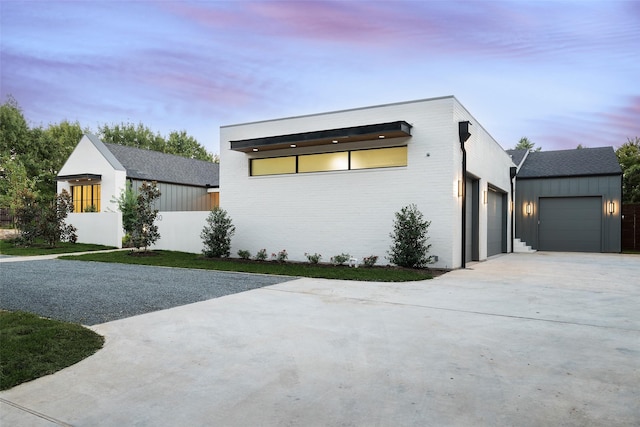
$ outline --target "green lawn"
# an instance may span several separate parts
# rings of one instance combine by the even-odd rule
[[[101,250],[110,249],[115,249],[112,247],[93,244],[88,244],[61,242],[55,247],[53,248],[45,244],[41,241],[35,243],[33,246],[27,247],[16,246],[14,240],[0,240],[0,254],[4,255],[25,256],[29,256],[55,254]]]
[[[80,325],[41,318],[35,315],[23,312],[14,312],[0,311],[0,390],[4,390],[25,382],[53,373],[72,365],[93,354],[103,346],[104,341],[103,337]]]
[[[154,251],[151,256],[133,256],[128,250],[115,252],[90,254],[74,256],[70,255],[61,257],[63,259],[160,266],[199,269],[230,271],[305,277],[367,281],[393,282],[412,281],[431,279],[434,272],[427,269],[408,269],[391,267],[353,268],[346,266],[336,266],[324,264],[296,263],[292,262],[280,263],[269,261],[260,262],[235,259],[209,259],[197,254],[171,251]]]

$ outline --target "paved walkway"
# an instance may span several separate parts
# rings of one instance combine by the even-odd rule
[[[72,253],[50,254],[46,255],[26,256],[12,256],[4,255],[0,254],[0,263],[19,262],[30,261],[47,260],[56,259],[62,256],[73,255],[78,255],[98,253],[112,252],[117,251],[129,251],[132,249],[126,248],[122,249],[111,249],[92,251],[78,252]]]
[[[640,282],[640,257],[626,255],[545,253],[505,255],[429,281],[404,283],[373,283],[303,279],[94,326],[94,330],[106,337],[105,347],[95,355],[63,371],[0,393],[0,424],[16,426],[72,425],[77,426],[206,426],[530,426],[553,425],[576,426],[636,426],[640,424]]]

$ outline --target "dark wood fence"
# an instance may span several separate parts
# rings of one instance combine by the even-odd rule
[[[10,213],[10,210],[7,208],[0,208],[0,226],[5,227],[14,225],[13,224],[13,217]]]
[[[622,251],[627,250],[640,251],[640,204],[623,204],[622,209],[622,237],[621,241]]]

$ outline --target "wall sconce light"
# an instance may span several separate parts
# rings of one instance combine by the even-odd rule
[[[458,197],[462,197],[463,193],[463,191],[462,180],[458,180]]]
[[[609,214],[613,214],[615,211],[615,203],[612,201],[608,203],[608,212]]]
[[[483,203],[486,204],[488,203],[488,192],[486,191],[484,191],[483,198]]]
[[[531,203],[527,203],[525,209],[527,215],[531,215],[532,211],[532,207]]]

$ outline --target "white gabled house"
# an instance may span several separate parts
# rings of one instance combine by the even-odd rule
[[[458,268],[473,260],[483,260],[492,255],[510,251],[513,163],[507,153],[453,96],[444,97],[303,116],[226,126],[221,127],[221,167],[220,183],[224,206],[236,226],[232,254],[241,249],[256,252],[265,247],[270,253],[286,249],[290,259],[303,261],[305,253],[321,253],[325,261],[336,254],[347,253],[359,259],[376,254],[383,265],[390,245],[394,214],[406,205],[415,204],[429,222],[430,253],[438,258],[433,267]]]
[[[123,234],[121,215],[115,201],[129,181],[135,192],[144,181],[156,181],[162,195],[154,206],[161,211],[162,220],[159,226],[162,238],[155,247],[160,248],[200,252],[199,235],[207,213],[219,203],[218,181],[219,177],[219,164],[131,147],[105,143],[94,135],[88,134],[83,136],[59,172],[57,178],[57,192],[67,189],[73,197],[74,209],[67,222],[78,228],[79,241],[121,247]],[[191,228],[177,227],[181,230],[176,232],[176,224],[187,222],[191,225],[190,217],[196,218],[195,223]]]

